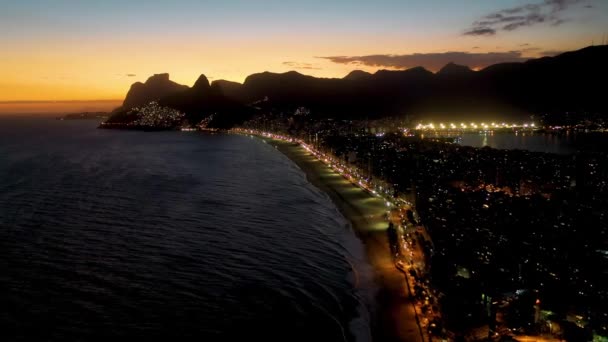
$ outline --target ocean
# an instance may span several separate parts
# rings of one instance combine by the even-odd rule
[[[259,139],[236,135],[189,132],[148,132],[99,130],[95,121],[59,121],[47,118],[0,117],[0,304],[0,334],[5,341],[40,340],[54,341],[164,338],[174,340],[229,340],[242,336],[252,340],[370,341],[370,317],[374,296],[371,272],[361,242],[327,196],[308,182],[303,172],[285,156]]]

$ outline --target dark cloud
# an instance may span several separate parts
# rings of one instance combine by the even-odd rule
[[[474,22],[469,30],[465,31],[464,35],[482,36],[487,35],[493,35],[500,31],[512,31],[524,27],[532,26],[543,23],[548,23],[554,26],[558,26],[568,21],[560,16],[574,5],[587,2],[587,0],[545,0],[539,3],[526,4],[518,7],[504,9],[487,15]]]
[[[531,44],[527,43],[522,43],[524,44],[522,44],[518,45],[523,47],[524,46],[528,46]]]
[[[505,62],[522,62],[528,59],[522,56],[522,51],[512,51],[508,52],[498,52],[480,53],[458,52],[432,53],[420,53],[405,55],[387,55],[347,56],[340,56],[318,57],[329,60],[335,63],[344,64],[366,65],[367,66],[387,68],[406,69],[418,66],[422,66],[432,71],[437,71],[450,62],[468,66],[472,68],[483,68],[493,64]]]
[[[463,33],[465,34],[463,35],[480,36],[491,36],[496,34],[496,30],[488,27],[475,27],[470,30]]]
[[[285,61],[287,62],[283,62],[282,64],[290,67],[296,69],[315,70],[321,70],[321,68],[317,67],[310,63],[303,63],[291,61]]]
[[[552,12],[558,12],[562,11],[566,9],[571,5],[583,2],[582,0],[545,0],[544,3],[549,6],[552,6]]]
[[[472,47],[472,49],[478,49],[481,47],[477,46],[473,46],[475,47]]]
[[[127,77],[136,77],[137,75],[132,73],[128,73],[124,75]]]
[[[544,22],[548,18],[545,16],[537,13],[533,13],[523,17],[518,17],[513,20],[506,21],[507,17],[503,22],[511,22],[501,27],[504,31],[512,31],[518,28],[525,26],[531,26],[535,24]]]

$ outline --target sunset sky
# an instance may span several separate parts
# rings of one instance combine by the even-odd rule
[[[173,81],[191,85],[202,72],[211,80],[224,79],[242,82],[247,75],[264,71],[283,72],[291,70],[320,77],[342,77],[352,70],[402,69],[422,65],[433,71],[450,61],[477,68],[503,61],[517,61],[601,43],[608,31],[608,0],[475,0],[365,1],[351,0],[337,1],[319,0],[297,1],[288,0],[266,1],[160,1],[0,0],[0,75],[0,111],[27,108],[29,101],[118,100],[123,98],[130,85],[136,81],[144,81],[154,73],[169,72]],[[113,106],[114,102],[106,101],[99,108]]]

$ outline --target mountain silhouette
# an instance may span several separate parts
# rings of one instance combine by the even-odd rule
[[[461,75],[472,74],[474,71],[469,68],[468,66],[460,65],[450,62],[442,68],[437,72],[437,75],[441,75],[452,76]]]
[[[344,77],[344,79],[349,80],[356,80],[365,79],[371,76],[372,74],[369,73],[361,70],[354,70]]]
[[[309,108],[312,119],[333,118],[339,119],[376,118],[405,114],[422,115],[441,113],[448,116],[465,113],[467,117],[484,116],[497,111],[506,119],[511,114],[525,115],[567,112],[588,112],[608,114],[607,102],[604,98],[603,84],[608,76],[608,46],[593,46],[552,57],[545,57],[520,63],[503,63],[490,66],[480,71],[473,71],[468,67],[450,63],[435,74],[421,67],[404,70],[380,70],[372,74],[357,70],[350,73],[345,78],[317,78],[292,71],[284,73],[263,72],[248,76],[242,84],[218,79],[210,85],[206,77],[201,76],[192,88],[169,81],[167,74],[155,75],[143,84],[138,82],[131,87],[122,109],[157,99],[162,104],[184,111],[192,123],[212,113],[217,113],[222,126],[237,124],[257,112],[269,112],[291,114],[299,107]]]
[[[243,84],[236,82],[229,81],[225,80],[217,80],[212,83],[212,87],[217,87],[224,95],[230,98],[236,99],[240,99],[244,97],[243,90]]]
[[[127,109],[145,104],[171,94],[186,90],[189,88],[169,80],[169,73],[163,73],[161,74],[156,74],[150,77],[145,83],[137,82],[132,85],[129,90],[123,103],[123,108]]]
[[[196,93],[200,93],[202,95],[210,91],[211,87],[209,82],[207,78],[204,74],[201,74],[194,84],[191,89]]]
[[[249,115],[251,111],[244,105],[240,101],[226,97],[223,93],[221,86],[222,82],[216,82],[210,85],[206,76],[202,73],[191,88],[186,90],[169,95],[159,99],[159,104],[179,110],[185,113],[188,120],[191,124],[197,124],[207,117],[213,115],[212,125],[216,127],[221,128],[229,127],[231,124],[230,120],[241,120],[242,116]]]

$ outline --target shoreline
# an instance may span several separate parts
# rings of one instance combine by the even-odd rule
[[[299,167],[306,175],[307,180],[320,190],[327,194],[342,214],[351,224],[356,235],[363,243],[366,255],[373,270],[373,279],[377,289],[375,300],[377,305],[370,324],[373,341],[423,341],[420,332],[409,291],[405,275],[396,267],[390,250],[386,232],[389,223],[384,217],[386,210],[384,201],[372,195],[348,181],[313,156],[302,147],[297,144],[260,137],[275,147]]]

